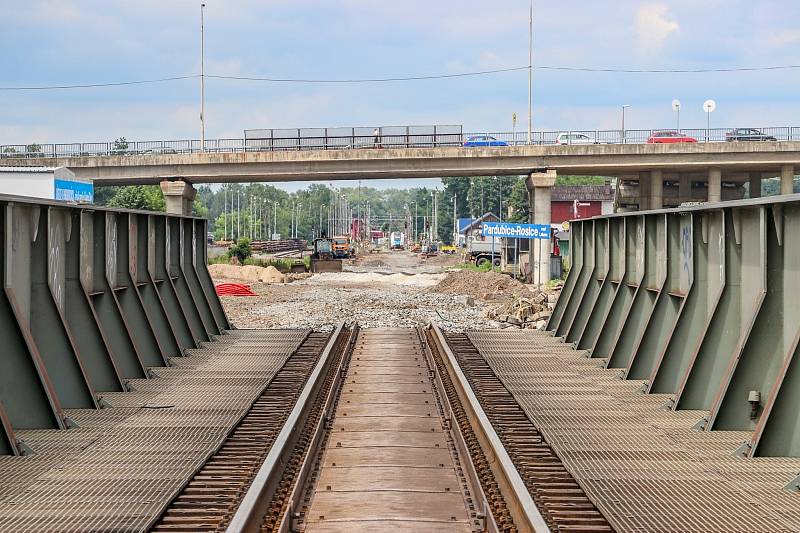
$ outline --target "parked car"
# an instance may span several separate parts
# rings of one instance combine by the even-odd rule
[[[468,136],[463,144],[464,147],[472,147],[495,146],[509,146],[505,141],[499,140],[491,136],[487,135],[474,135],[472,136]]]
[[[697,139],[673,130],[665,130],[663,131],[659,131],[653,132],[647,140],[647,144],[688,143],[696,143]]]
[[[584,134],[578,133],[560,133],[554,143],[561,145],[585,145],[600,144],[596,140]]]
[[[773,136],[768,135],[757,129],[751,128],[737,128],[725,134],[727,142],[742,141],[776,141],[777,139]]]

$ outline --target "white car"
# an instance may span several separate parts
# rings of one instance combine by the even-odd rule
[[[556,139],[555,144],[562,145],[588,145],[599,144],[599,143],[587,135],[579,133],[560,133]]]

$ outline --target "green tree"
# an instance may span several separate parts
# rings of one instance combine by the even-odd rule
[[[240,238],[235,245],[231,246],[227,254],[231,257],[236,257],[240,264],[244,264],[245,260],[252,255],[251,243],[248,238]]]
[[[113,142],[112,153],[116,155],[122,155],[126,154],[129,147],[129,144],[126,137],[120,137]]]
[[[152,186],[138,185],[136,186],[130,186],[120,187],[108,201],[108,205],[112,207],[131,209],[157,211],[165,211],[165,202],[162,191],[159,186]]]

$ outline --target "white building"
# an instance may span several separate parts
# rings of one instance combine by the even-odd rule
[[[91,181],[77,179],[69,169],[61,167],[6,167],[0,166],[0,195],[14,195],[81,203],[93,203],[93,185]]]

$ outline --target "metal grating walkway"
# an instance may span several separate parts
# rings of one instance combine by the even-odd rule
[[[644,395],[638,391],[642,381],[621,381],[618,370],[600,368],[601,360],[588,358],[550,335],[534,331],[469,332],[469,337],[590,497],[619,532],[800,532],[800,495],[782,489],[800,470],[800,459],[741,459],[732,453],[751,436],[749,432],[695,431],[690,428],[707,412],[666,410],[662,407],[670,398],[666,395]]]
[[[0,456],[0,531],[143,531],[173,496],[218,446],[285,361],[307,336],[309,330],[277,330],[257,331],[239,330],[223,336],[184,357],[171,359],[172,367],[152,369],[156,379],[131,381],[133,392],[103,394],[104,399],[114,407],[101,410],[70,410],[67,415],[80,426],[69,430],[22,430],[17,433],[36,453],[26,457]]]

